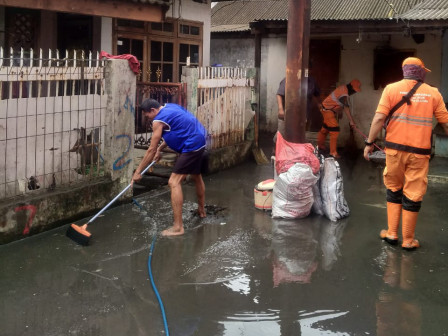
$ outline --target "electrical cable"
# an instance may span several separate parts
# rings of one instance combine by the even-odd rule
[[[159,303],[160,308],[162,315],[165,331],[166,336],[169,336],[169,331],[165,312],[162,300],[156,287],[153,277],[151,264],[153,252],[155,244],[156,238],[157,240],[157,235],[154,235],[151,245],[149,254],[148,259],[148,272],[149,274],[152,287],[155,294]]]

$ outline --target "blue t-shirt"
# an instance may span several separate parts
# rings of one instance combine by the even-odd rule
[[[194,115],[182,107],[176,104],[166,104],[158,113],[153,121],[162,122],[167,126],[163,128],[162,137],[168,146],[175,151],[179,153],[185,153],[199,150],[206,146],[206,131],[200,122],[196,119]]]

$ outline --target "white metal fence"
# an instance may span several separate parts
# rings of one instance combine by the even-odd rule
[[[207,142],[210,149],[228,146],[244,141],[244,135],[246,124],[246,109],[250,108],[250,103],[252,94],[251,90],[254,86],[254,79],[247,76],[247,69],[241,68],[213,67],[204,67],[199,69],[198,82],[198,102],[197,117],[208,131],[209,137]]]
[[[66,52],[64,58],[57,52],[50,51],[44,56],[42,50],[36,55],[33,50],[27,51],[4,50],[0,47],[0,200],[10,197],[71,184],[85,179],[103,175],[101,166],[103,159],[101,154],[103,146],[106,106],[107,98],[104,91],[104,73],[103,62],[89,54],[86,58],[83,53]]]

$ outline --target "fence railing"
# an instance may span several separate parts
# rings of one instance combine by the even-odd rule
[[[93,57],[91,52],[86,58],[84,53],[66,51],[63,57],[57,52],[50,51],[44,55],[41,49],[37,55],[33,50],[26,51],[4,50],[0,47],[0,199],[11,197],[41,190],[50,189],[103,175],[102,166],[103,159],[102,155],[107,97],[104,88],[104,72],[103,61]]]
[[[135,130],[134,147],[145,149],[149,147],[152,131],[151,124],[145,119],[139,105],[146,99],[151,98],[157,100],[160,104],[171,103],[175,103],[185,107],[186,103],[186,86],[181,83],[170,83],[148,82],[137,83],[135,125]]]
[[[211,149],[224,147],[239,143],[244,141],[244,137],[246,122],[245,118],[246,110],[250,105],[252,94],[251,90],[254,86],[254,79],[248,76],[248,70],[244,68],[210,67],[203,67],[198,69],[198,100],[197,117],[208,131],[207,147]]]

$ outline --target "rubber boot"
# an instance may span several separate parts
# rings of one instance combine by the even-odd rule
[[[380,233],[380,237],[388,243],[395,246],[398,242],[398,226],[399,226],[402,209],[402,204],[387,202],[387,212],[388,226],[388,230],[382,230]]]
[[[331,155],[335,158],[340,158],[340,157],[337,151],[337,142],[339,134],[339,132],[330,132],[330,155]]]
[[[402,231],[403,239],[402,248],[406,250],[413,250],[420,247],[418,240],[414,239],[416,225],[418,216],[418,212],[414,212],[403,210],[402,213],[403,218],[402,221]]]

